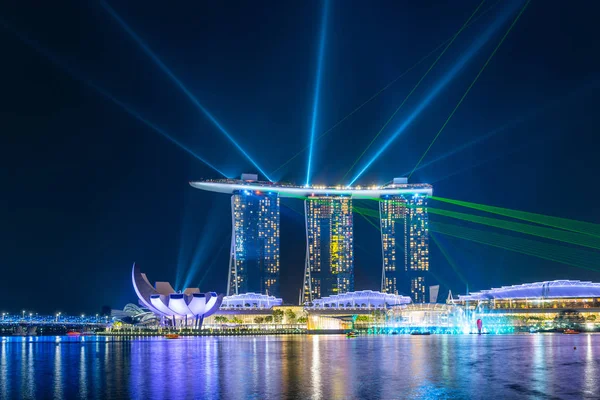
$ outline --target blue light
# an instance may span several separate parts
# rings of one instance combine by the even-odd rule
[[[566,101],[571,101],[575,96],[579,96],[583,93],[600,86],[600,82],[592,82],[592,84],[583,86],[563,97],[554,99],[551,101],[546,103],[542,106],[532,110],[523,115],[518,117],[499,127],[466,143],[464,143],[456,148],[426,163],[422,163],[415,171],[423,169],[431,165],[444,160],[464,150],[469,147],[476,145],[510,128],[513,128],[526,121],[550,109],[561,105]],[[410,170],[402,174],[402,176],[408,176],[412,171]]]
[[[155,131],[175,144],[183,150],[208,166],[218,173],[229,179],[230,177],[203,158],[196,154],[196,153],[173,137],[168,134],[162,129],[153,123],[147,120],[134,110],[129,107],[112,96],[108,93],[97,87],[91,83],[87,84],[92,87],[119,106],[131,115],[151,128]]]
[[[230,177],[206,160],[198,155],[188,147],[167,133],[162,129],[153,123],[144,118],[136,111],[116,98],[109,92],[82,76],[82,74],[65,64],[65,62],[57,57],[49,51],[39,45],[35,42],[15,30],[3,21],[1,21],[5,28],[11,31],[21,40],[29,46],[52,62],[56,66],[64,71],[73,78],[83,83],[111,101],[132,116],[169,140],[183,150],[208,166],[218,173],[227,178],[231,178]]]
[[[328,0],[325,0],[323,7],[322,23],[321,27],[319,49],[317,64],[317,70],[315,88],[313,101],[313,105],[311,126],[309,146],[309,150],[307,172],[306,186],[310,186],[311,167],[313,154],[314,140],[320,95],[320,91],[322,72],[322,67],[325,44],[325,40],[327,27],[327,20],[329,5]]]
[[[235,140],[216,119],[205,107],[201,105],[199,101],[172,72],[149,47],[127,24],[104,0],[100,3],[105,9],[138,44],[144,51],[167,76],[183,91],[196,107],[200,109],[204,114],[227,138],[270,182],[271,180],[268,176],[239,144]]]
[[[471,59],[488,41],[493,35],[507,19],[510,14],[514,11],[514,3],[513,8],[500,17],[481,35],[477,39],[471,46],[467,52],[457,61],[451,69],[437,84],[425,98],[404,121],[400,126],[367,163],[355,176],[348,184],[351,185],[365,172],[394,141],[420,114],[435,98],[441,91],[460,71]]]

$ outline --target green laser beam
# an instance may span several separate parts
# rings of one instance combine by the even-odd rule
[[[441,209],[428,207],[428,213],[480,224],[493,227],[512,231],[567,243],[590,248],[600,250],[600,241],[595,238],[576,233],[568,232],[532,225],[499,219],[480,216]],[[378,210],[354,206],[354,211],[361,214],[374,218],[379,218],[380,215]]]
[[[353,209],[354,212],[376,218],[379,218],[380,215],[378,211],[372,210],[367,208],[359,207],[354,206]]]
[[[459,270],[453,259],[450,257],[447,251],[444,246],[440,243],[434,234],[430,232],[430,236],[433,241],[437,246],[442,254],[445,258],[448,263],[457,275],[462,282],[463,283],[468,287],[468,283],[466,279]]]
[[[501,234],[495,234],[475,229],[435,222],[431,224],[434,232],[461,238],[461,239],[478,241],[484,244],[495,245],[512,251],[525,252],[530,255],[535,255],[542,254],[555,260],[567,260],[570,262],[577,262],[582,261],[578,254],[571,254],[563,252],[565,249],[572,250],[568,248],[561,248],[560,246],[552,245],[547,249],[541,246],[543,243],[535,241],[529,241],[517,240],[509,236]]]
[[[459,225],[450,225],[435,221],[434,226],[442,225],[440,226],[450,227],[464,236],[469,235],[476,239],[484,239],[502,244],[511,248],[544,253],[549,256],[558,257],[562,259],[568,258],[575,262],[587,262],[590,258],[598,257],[598,254],[590,251],[552,243],[548,243],[524,238],[511,236],[506,234],[479,230]]]
[[[486,212],[512,218],[526,221],[552,227],[600,238],[600,224],[596,224],[588,222],[575,220],[516,210],[457,200],[434,196],[431,196],[430,199],[451,204]]]
[[[481,75],[509,34],[527,7],[531,0],[528,0],[521,9],[504,35],[498,44],[488,58],[463,95],[440,129],[435,136],[411,172],[408,177],[409,179],[418,167],[425,157],[442,132],[456,112],[470,91]]]
[[[358,214],[359,215],[363,217],[367,222],[380,232],[382,232],[381,231],[380,227],[373,222],[368,218],[369,217],[363,214],[364,213],[357,212]]]
[[[505,235],[468,228],[454,226],[437,222],[435,223],[430,223],[430,231],[441,234],[471,241],[490,246],[504,249],[567,265],[589,270],[598,271],[599,260],[597,254],[589,251],[544,243],[522,238],[515,240]]]
[[[600,250],[600,240],[596,238],[581,234],[532,225],[500,219],[481,216],[428,207],[429,213],[462,220],[466,221],[521,233],[572,244],[595,249]]]
[[[394,118],[411,96],[416,90],[446,52],[463,30],[467,27],[469,23],[486,0],[482,0],[481,2],[467,20],[455,34],[439,55],[437,57],[424,74],[414,86],[391,116],[388,119],[362,152],[346,172],[342,178],[344,182],[346,178],[351,171],[374,143],[384,130]]]
[[[432,50],[426,55],[387,84],[368,99],[357,107],[343,118],[333,125],[333,126],[322,133],[315,139],[315,143],[321,139],[357,112],[366,105],[376,98],[382,93],[407,74],[417,67],[434,54],[446,44],[453,39],[454,35],[447,39]],[[270,173],[271,176],[286,166],[310,147],[307,145]],[[483,11],[469,23],[467,27],[470,26],[492,9],[503,0],[499,0]]]
[[[440,285],[449,290],[451,290],[451,288],[450,286],[445,279],[440,278],[440,276],[436,274],[431,270],[426,270],[428,271],[424,271],[433,277],[434,281],[437,281]]]

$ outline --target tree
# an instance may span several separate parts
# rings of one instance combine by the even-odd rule
[[[591,314],[585,319],[589,322],[593,322],[596,321],[596,315]]]
[[[276,309],[272,311],[273,321],[276,323],[281,323],[283,319],[284,313],[284,311],[280,309]]]
[[[234,317],[230,320],[230,321],[235,324],[243,324],[243,321],[239,318],[236,316]]]
[[[307,317],[303,316],[302,316],[297,319],[297,323],[301,324],[305,324],[307,321]]]
[[[214,321],[221,324],[223,323],[227,323],[228,321],[227,317],[219,315],[217,316],[215,316]]]
[[[265,318],[263,317],[256,317],[255,316],[254,321],[257,324],[261,324],[265,322]]]
[[[266,316],[264,319],[266,323],[272,323],[273,321],[273,316]]]
[[[581,324],[586,320],[584,318],[577,310],[562,310],[555,318],[554,321],[556,328],[562,328],[579,329]]]
[[[292,324],[294,323],[296,319],[296,315],[292,309],[287,309],[285,313],[286,319],[288,324]]]

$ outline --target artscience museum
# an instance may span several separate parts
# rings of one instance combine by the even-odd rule
[[[181,326],[201,328],[204,318],[214,314],[219,308],[223,300],[223,295],[218,295],[214,292],[203,293],[197,288],[188,288],[181,292],[176,292],[170,283],[166,282],[156,282],[155,286],[151,285],[145,274],[141,272],[138,266],[135,263],[132,269],[132,283],[141,304],[161,318],[162,325],[169,325],[175,327]]]

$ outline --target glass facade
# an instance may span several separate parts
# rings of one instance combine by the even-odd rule
[[[277,193],[247,191],[236,191],[232,197],[232,215],[233,221],[232,244],[227,296],[251,292],[279,297],[280,245],[280,199]]]
[[[427,197],[422,195],[413,195],[407,198],[406,233],[406,270],[411,282],[410,292],[414,303],[422,303],[426,302],[426,275],[429,270],[429,253]]]
[[[429,270],[428,225],[427,197],[422,195],[396,196],[383,196],[380,200],[380,214],[383,268],[382,275],[382,292],[394,294],[409,294],[415,303],[426,303],[426,275]]]
[[[382,292],[399,295],[402,291],[401,285],[405,278],[405,233],[406,201],[403,196],[383,196],[379,204],[381,231],[383,268],[382,277]],[[404,291],[406,295],[409,292]]]
[[[310,196],[305,201],[305,212],[307,236],[307,248],[304,283],[304,301],[308,302],[322,297],[354,291],[353,249],[353,231],[352,198],[343,196]]]

